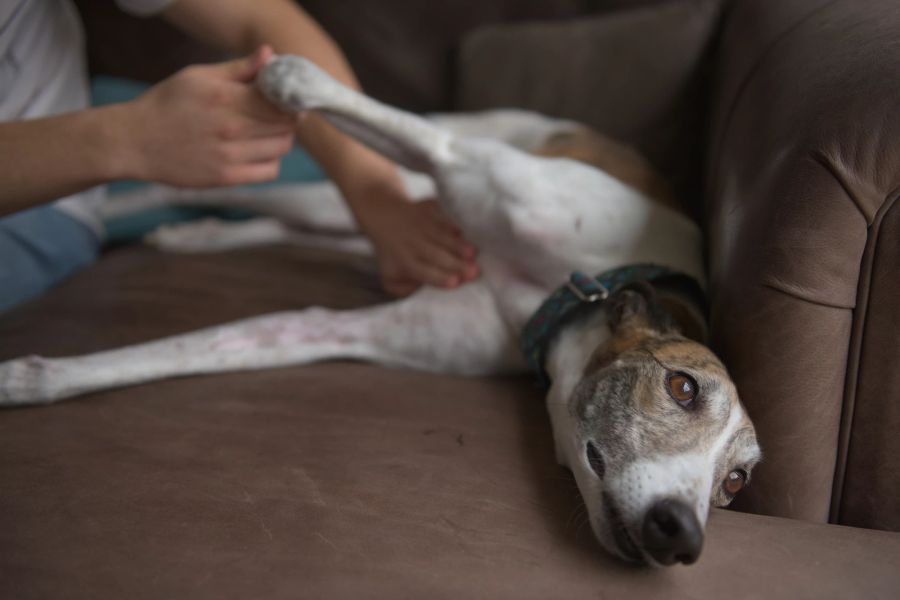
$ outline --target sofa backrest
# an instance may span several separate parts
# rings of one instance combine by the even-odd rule
[[[347,55],[367,92],[375,97],[405,109],[423,112],[449,110],[453,101],[454,53],[465,33],[485,24],[526,20],[550,20],[576,17],[593,11],[608,0],[458,0],[438,3],[415,0],[305,0],[300,3],[335,39]],[[111,2],[75,0],[86,24],[91,72],[154,82],[193,62],[207,62],[222,58],[223,54],[192,41],[159,18],[140,19],[124,14]]]

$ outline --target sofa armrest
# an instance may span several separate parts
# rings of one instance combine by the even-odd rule
[[[900,473],[893,458],[900,452],[900,441],[891,433],[900,428],[900,379],[890,367],[900,359],[897,306],[900,289],[895,267],[900,259],[900,216],[894,207],[900,176],[900,114],[895,107],[900,96],[900,53],[890,50],[900,32],[900,14],[891,0],[860,3],[849,0],[791,0],[779,3],[738,0],[731,6],[721,38],[714,92],[707,175],[712,341],[731,370],[743,400],[757,426],[766,459],[740,507],[768,514],[900,530],[900,514],[891,509],[900,495]]]

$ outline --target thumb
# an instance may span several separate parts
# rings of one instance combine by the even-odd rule
[[[274,53],[270,45],[263,45],[250,55],[242,58],[220,64],[217,67],[226,78],[232,81],[244,83],[249,83],[256,77],[258,73],[271,59]]]

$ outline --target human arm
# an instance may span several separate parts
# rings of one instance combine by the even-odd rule
[[[0,123],[0,196],[0,216],[23,210],[54,199],[59,198],[120,177],[127,169],[119,160],[126,145],[122,137],[120,124],[128,120],[117,105],[45,118],[5,123]]]
[[[151,180],[186,187],[236,185],[274,179],[280,159],[291,147],[294,123],[247,86],[272,53],[265,49],[249,57],[225,63],[188,68],[159,84],[135,101],[48,117],[0,124],[0,215],[14,212],[97,185],[119,179]]]
[[[376,248],[385,288],[398,295],[410,294],[421,282],[451,288],[477,276],[475,249],[464,241],[455,227],[434,204],[411,203],[391,162],[334,129],[324,119],[311,115],[297,122],[297,135],[303,145],[316,159],[340,189],[363,230],[372,240]],[[345,84],[358,89],[358,82],[337,45],[304,11],[288,0],[268,0],[253,2],[246,0],[179,0],[164,11],[164,17],[196,38],[238,53],[243,53],[261,44],[271,44],[277,52],[302,55],[315,62]]]

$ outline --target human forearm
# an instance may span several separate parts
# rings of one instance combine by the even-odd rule
[[[127,135],[127,117],[121,106],[106,107],[70,113],[52,117],[0,124],[0,215],[7,214],[75,193],[93,186],[128,175],[128,145],[122,134]]]
[[[296,121],[296,134],[302,144],[338,186],[364,232],[369,236],[375,247],[384,286],[390,292],[400,295],[411,293],[423,283],[447,287],[453,287],[478,275],[474,262],[475,249],[464,242],[455,226],[444,217],[435,203],[411,203],[395,166],[387,159],[333,128],[324,118],[313,113],[304,115]],[[262,44],[271,44],[277,53],[300,55],[312,61],[349,87],[359,89],[359,85],[343,53],[323,29],[291,0],[178,0],[167,9],[163,16],[195,37],[235,52],[245,52]]]
[[[323,118],[310,113],[298,123],[297,134],[300,143],[317,161],[341,190],[344,197],[362,227],[371,233],[373,216],[380,210],[377,205],[389,202],[404,202],[408,199],[393,163],[360,143],[340,133]],[[277,53],[296,54],[310,59],[344,84],[354,89],[360,89],[358,81],[341,50],[328,34],[310,17],[292,2],[275,0],[270,11],[255,11],[250,23],[245,43],[252,47],[265,42],[271,43]]]
[[[236,53],[244,53],[263,44],[271,44],[277,53],[297,54],[310,59],[346,85],[358,89],[359,85],[341,50],[326,32],[305,12],[289,0],[269,0],[254,2],[243,0],[222,0],[213,3],[206,0],[178,0],[165,13],[166,18],[193,36]],[[310,115],[297,123],[297,138],[340,188],[357,217],[365,222],[365,212],[358,208],[375,197],[405,200],[405,194],[392,163],[339,132],[318,115]]]
[[[347,85],[358,89],[358,83],[341,50],[328,34],[301,8],[291,0],[177,0],[163,13],[166,19],[195,38],[237,54],[246,54],[265,44],[272,46],[276,53],[290,53],[305,56]]]
[[[10,213],[116,179],[138,179],[183,187],[210,187],[249,184],[276,178],[280,159],[290,148],[295,120],[273,107],[248,85],[272,51],[265,48],[251,56],[222,64],[197,66],[186,69],[161,82],[133,101],[41,119],[0,124],[0,214]]]

